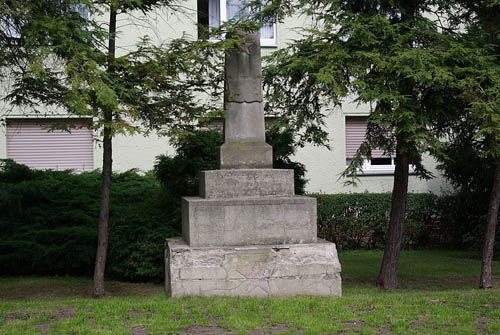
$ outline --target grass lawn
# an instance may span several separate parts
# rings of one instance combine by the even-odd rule
[[[114,334],[142,335],[150,334],[395,334],[500,334],[500,261],[495,262],[495,290],[476,290],[480,261],[473,253],[458,251],[414,251],[402,253],[400,267],[401,289],[391,292],[384,292],[372,286],[383,253],[379,251],[349,251],[340,253],[343,270],[343,297],[247,298],[208,298],[192,297],[173,299],[166,297],[160,285],[108,282],[109,298],[95,300],[89,298],[91,283],[89,279],[69,278],[0,278],[0,334]]]

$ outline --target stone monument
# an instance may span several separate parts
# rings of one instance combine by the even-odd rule
[[[182,238],[167,240],[165,251],[166,273],[166,290],[171,296],[178,297],[187,295],[258,296],[325,295],[341,295],[340,265],[334,243],[317,240],[316,199],[295,195],[293,170],[272,169],[272,147],[266,144],[261,79],[260,34],[247,35],[244,49],[234,49],[227,54],[225,71],[226,81],[225,108],[227,112],[224,126],[225,140],[219,151],[219,170],[200,172],[200,197],[183,197],[182,202]]]

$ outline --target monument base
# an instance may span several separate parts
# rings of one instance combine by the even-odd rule
[[[173,297],[178,297],[191,295],[204,296],[293,296],[298,295],[341,296],[341,289],[340,264],[338,260],[335,244],[324,241],[312,243],[246,246],[236,247],[190,247],[181,239],[168,239],[165,251],[166,273],[166,291]]]

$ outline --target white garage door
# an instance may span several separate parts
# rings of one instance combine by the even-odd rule
[[[92,131],[82,126],[84,121],[76,121],[69,132],[57,130],[58,131],[47,131],[52,124],[61,120],[42,120],[12,120],[7,122],[7,157],[35,169],[48,169],[59,170],[72,169],[77,172],[88,171],[93,170],[93,140]]]

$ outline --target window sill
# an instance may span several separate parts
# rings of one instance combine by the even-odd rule
[[[393,176],[394,174],[394,170],[363,170],[362,172],[358,172],[357,176],[359,177],[378,176]],[[413,169],[410,169],[409,174],[410,175],[415,175],[415,173]],[[348,176],[352,176],[352,174],[351,174]]]
[[[369,175],[394,175],[394,170],[364,170],[358,174],[360,175],[358,176]]]
[[[262,44],[262,41],[260,46],[261,48],[270,49],[277,49],[278,47],[277,43],[275,44]],[[221,40],[223,39],[218,39],[213,38],[209,39],[208,40],[208,41],[214,43],[223,41]],[[200,39],[199,37],[198,39]]]

